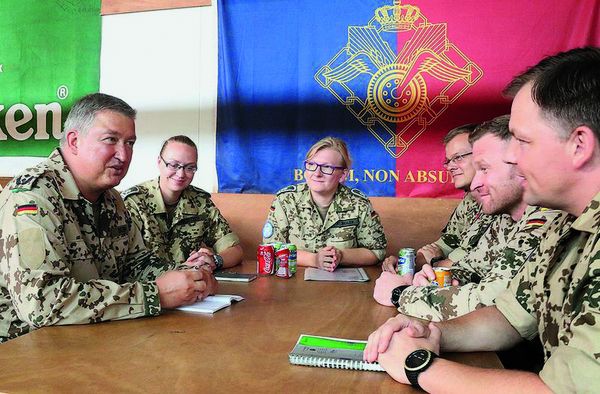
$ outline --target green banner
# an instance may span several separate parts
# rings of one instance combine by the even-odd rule
[[[101,31],[100,0],[2,0],[0,13],[0,156],[45,156],[57,146],[62,134],[62,125],[69,110],[75,101],[86,94],[99,91],[99,72]]]

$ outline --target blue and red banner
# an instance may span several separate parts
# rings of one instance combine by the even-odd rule
[[[529,2],[511,1],[482,3],[474,0],[453,1],[395,0],[362,1],[356,0],[305,1],[285,0],[257,2],[228,0],[219,2],[219,66],[217,121],[217,171],[220,192],[272,193],[289,184],[302,181],[302,162],[309,147],[320,138],[330,135],[340,137],[348,143],[354,163],[348,185],[357,187],[371,196],[405,196],[420,197],[459,196],[442,165],[444,158],[442,139],[448,130],[462,124],[483,121],[510,111],[510,103],[500,93],[513,76],[547,55],[584,45],[600,46],[600,4],[595,0],[543,1]]]

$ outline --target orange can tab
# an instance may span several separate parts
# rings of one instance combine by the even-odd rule
[[[435,274],[436,278],[435,279],[432,283],[432,285],[440,287],[447,287],[452,285],[452,272],[450,268],[441,267],[439,268],[434,268],[433,270]]]

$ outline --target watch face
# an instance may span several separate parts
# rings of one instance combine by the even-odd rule
[[[428,350],[420,349],[411,353],[407,358],[405,362],[405,368],[408,370],[418,370],[429,362],[431,358],[431,354]]]

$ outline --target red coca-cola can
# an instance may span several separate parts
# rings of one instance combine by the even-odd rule
[[[276,271],[275,275],[279,277],[286,278],[290,278],[292,275],[289,265],[290,251],[287,247],[283,246],[277,250],[275,254],[276,254]]]
[[[272,275],[275,271],[275,261],[276,263],[275,249],[272,244],[264,244],[258,246],[257,253],[257,274],[263,276]]]

